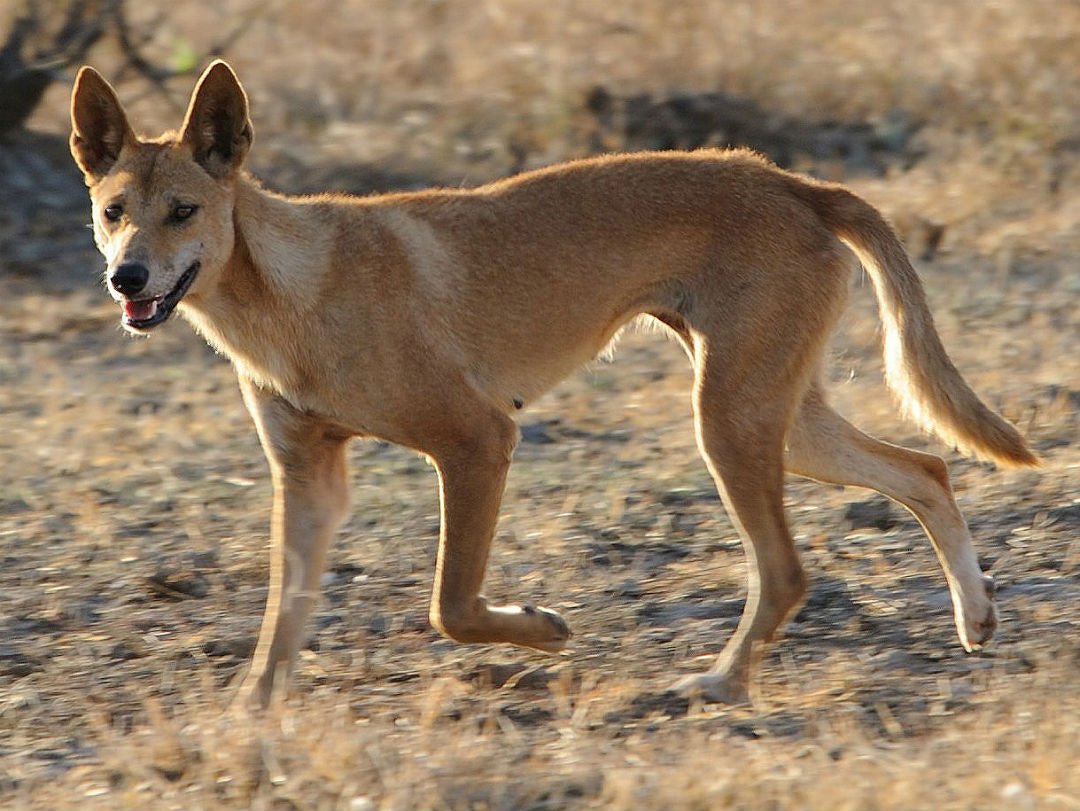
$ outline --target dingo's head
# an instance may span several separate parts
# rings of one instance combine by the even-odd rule
[[[106,282],[111,295],[123,306],[122,324],[133,332],[146,332],[166,320],[185,295],[195,296],[211,287],[230,259],[234,246],[233,214],[234,180],[253,139],[245,94],[230,66],[218,60],[204,72],[194,92],[180,134],[168,133],[156,139],[137,138],[112,87],[92,67],[81,68],[73,88],[71,150],[91,192],[95,241],[107,261]]]

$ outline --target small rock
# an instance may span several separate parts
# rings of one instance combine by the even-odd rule
[[[30,675],[35,672],[42,670],[42,661],[23,654],[6,646],[0,649],[0,676],[13,679]]]
[[[154,592],[158,595],[176,600],[191,598],[203,598],[210,592],[210,585],[208,579],[201,572],[186,570],[178,570],[160,569],[147,578],[147,583]]]
[[[548,670],[543,668],[531,668],[519,663],[501,663],[482,666],[471,672],[467,677],[472,681],[495,688],[500,688],[512,682],[514,687],[528,689],[546,687],[556,676]]]
[[[116,661],[126,661],[141,658],[147,654],[142,646],[132,645],[125,641],[116,644],[112,647],[109,653],[109,658]]]
[[[552,436],[551,429],[558,424],[558,421],[540,421],[521,425],[520,428],[521,439],[522,443],[535,444],[539,445],[554,444],[557,440]]]
[[[623,597],[633,599],[640,598],[643,594],[643,590],[640,584],[632,578],[628,578],[619,584],[610,587],[606,590],[609,595],[617,597]]]
[[[254,635],[240,635],[228,638],[211,639],[204,643],[202,649],[207,656],[216,657],[231,657],[239,659],[248,659],[255,649],[256,639]]]
[[[891,529],[899,523],[892,510],[890,502],[883,498],[875,498],[864,501],[850,503],[844,513],[843,517],[850,529],[872,528],[884,531]]]

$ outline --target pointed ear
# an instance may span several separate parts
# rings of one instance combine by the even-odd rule
[[[75,160],[83,172],[89,186],[105,176],[116,162],[124,145],[133,144],[137,141],[115,92],[106,80],[92,68],[86,66],[79,71],[73,89],[71,103],[72,132],[70,138],[70,149]]]
[[[226,178],[239,169],[253,141],[253,129],[249,119],[247,97],[235,74],[226,62],[219,60],[209,66],[200,79],[193,93],[182,130],[181,140],[192,148],[194,158],[213,178]]]

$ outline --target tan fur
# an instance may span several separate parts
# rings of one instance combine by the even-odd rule
[[[354,436],[375,436],[414,448],[434,461],[441,483],[442,527],[430,616],[437,629],[462,642],[507,642],[554,652],[571,636],[563,620],[547,609],[489,605],[480,592],[504,481],[518,433],[510,415],[599,353],[628,320],[646,313],[669,327],[686,348],[696,374],[693,402],[699,447],[746,545],[751,564],[748,603],[741,623],[711,671],[683,679],[675,688],[719,700],[745,700],[755,656],[802,600],[807,585],[786,522],[782,500],[784,469],[821,480],[875,488],[908,507],[924,525],[940,556],[954,599],[957,628],[965,648],[974,649],[989,639],[995,624],[992,600],[940,459],[878,442],[853,429],[826,405],[818,376],[823,347],[844,302],[855,252],[871,273],[883,316],[889,383],[920,423],[971,451],[1006,464],[1035,463],[1018,433],[979,402],[950,362],[937,337],[921,286],[892,230],[872,207],[841,187],[797,178],[742,150],[610,156],[556,166],[475,189],[377,196],[288,198],[263,190],[241,167],[253,137],[244,93],[229,67],[218,61],[200,79],[181,132],[149,140],[136,138],[111,87],[85,67],[72,94],[72,151],[90,186],[96,241],[108,259],[107,279],[131,329],[145,332],[181,294],[177,309],[234,365],[270,465],[274,490],[270,595],[243,701],[263,706],[286,683],[317,593],[327,547],[347,507],[344,445]]]

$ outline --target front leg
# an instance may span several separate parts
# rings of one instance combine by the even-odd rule
[[[328,546],[348,507],[345,454],[348,436],[334,425],[299,411],[278,396],[241,378],[244,400],[254,420],[272,473],[273,497],[270,545],[271,551],[269,593],[252,665],[237,697],[241,706],[266,707],[274,696],[285,691],[303,638],[307,622],[318,596]]]
[[[441,443],[431,454],[439,472],[441,505],[441,531],[430,617],[432,624],[445,635],[459,642],[480,643],[503,642],[550,652],[562,651],[571,635],[568,625],[553,610],[530,606],[491,606],[480,593],[507,473],[518,432],[511,419],[495,411],[482,416],[474,415],[468,434]]]

